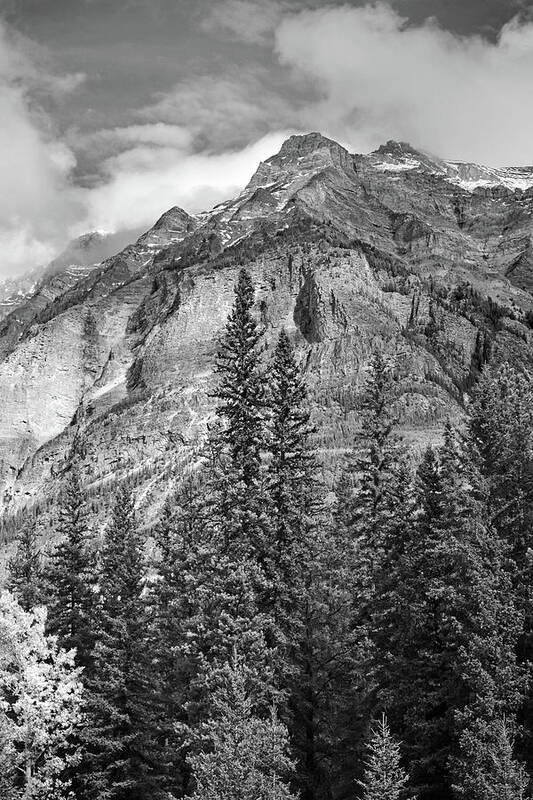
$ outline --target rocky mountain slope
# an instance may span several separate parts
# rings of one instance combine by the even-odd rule
[[[381,348],[398,364],[398,403],[404,434],[416,447],[439,435],[444,419],[460,417],[468,394],[487,360],[510,358],[532,370],[533,280],[533,168],[499,170],[442,161],[392,141],[370,155],[354,155],[317,133],[289,138],[278,154],[261,164],[240,196],[196,217],[174,207],[133,244],[98,265],[44,276],[32,297],[22,299],[2,321],[0,331],[0,495],[6,528],[25,509],[44,508],[52,501],[73,447],[82,454],[84,474],[96,509],[104,505],[114,482],[129,478],[138,486],[138,500],[148,522],[169,488],[172,474],[198,447],[212,413],[213,366],[217,341],[231,305],[237,272],[244,264],[256,283],[256,310],[270,343],[283,325],[291,333],[306,372],[318,429],[318,443],[328,470],[333,469],[336,454],[348,446],[355,427],[364,369],[374,349]]]

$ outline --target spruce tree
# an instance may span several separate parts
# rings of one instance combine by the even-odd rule
[[[456,783],[454,787],[456,796],[465,800],[521,800],[525,797],[530,780],[523,765],[514,759],[514,726],[510,720],[505,717],[498,717],[487,722],[478,720],[462,733],[460,741],[461,756],[457,759],[455,765]]]
[[[15,595],[21,607],[28,612],[45,601],[46,597],[42,559],[38,545],[34,522],[27,522],[21,528],[16,538],[16,547],[15,552],[8,564],[8,587]]]
[[[235,301],[221,341],[216,366],[219,382],[216,392],[218,427],[211,432],[205,453],[205,485],[207,514],[209,519],[208,544],[210,567],[202,594],[201,613],[210,622],[203,627],[205,633],[198,642],[204,661],[204,671],[212,661],[226,662],[236,642],[250,658],[253,650],[259,659],[265,647],[265,631],[273,626],[259,600],[267,591],[268,579],[265,569],[267,557],[269,522],[263,459],[266,439],[265,404],[265,380],[262,362],[262,334],[252,312],[254,301],[254,287],[247,271],[241,269],[235,289]],[[276,637],[272,632],[268,635],[267,650],[269,654]]]
[[[431,485],[431,493],[420,499],[421,514],[397,559],[376,575],[375,592],[368,629],[373,648],[368,670],[378,688],[376,695],[401,735],[410,762],[412,778],[420,798],[449,799],[452,793],[452,760],[459,756],[461,735],[474,725],[490,722],[495,714],[515,713],[524,689],[523,671],[517,666],[515,649],[522,621],[514,606],[506,564],[507,550],[488,522],[486,485],[478,470],[476,452],[471,441],[447,426],[438,469],[429,455],[419,475],[419,490]]]
[[[392,366],[386,362],[382,354],[378,352],[372,358],[362,399],[360,416],[361,420],[360,428],[356,435],[347,466],[348,479],[344,479],[343,488],[337,510],[338,521],[343,520],[347,535],[354,541],[359,541],[364,549],[370,572],[375,568],[391,537],[395,539],[400,514],[406,509],[405,451],[396,430],[398,420],[394,411],[395,383]],[[346,490],[349,482],[352,486],[351,492]]]
[[[92,652],[94,644],[94,631],[96,596],[94,582],[94,559],[85,500],[77,469],[72,469],[60,497],[57,529],[60,539],[51,556],[47,571],[49,590],[49,611],[48,624],[50,632],[58,636],[59,644],[67,650],[75,648],[77,664],[86,668],[86,675],[92,661]]]
[[[485,373],[478,385],[470,409],[469,419],[470,431],[480,453],[480,467],[487,480],[489,495],[489,511],[493,525],[500,535],[508,541],[518,570],[527,569],[526,551],[533,545],[532,527],[533,518],[533,387],[530,381],[505,362],[498,370]],[[528,581],[529,575],[517,573],[517,582]]]
[[[277,647],[280,654],[282,682],[289,692],[286,717],[297,763],[297,778],[304,798],[328,796],[335,779],[335,761],[339,756],[335,714],[339,697],[339,688],[345,681],[339,676],[346,663],[347,644],[344,635],[341,606],[346,597],[336,583],[338,561],[332,545],[324,511],[323,490],[317,477],[318,465],[312,446],[306,387],[287,332],[281,331],[270,364],[267,402],[269,414],[268,467],[267,471],[270,527],[267,565],[270,594],[268,598],[279,639]]]
[[[424,535],[430,535],[433,526],[442,518],[443,504],[441,477],[441,467],[438,455],[434,448],[430,446],[425,451],[417,471],[415,483],[417,499],[417,508],[415,509],[417,528],[424,531]]]
[[[362,754],[364,732],[376,709],[369,659],[373,646],[371,637],[378,584],[383,576],[390,575],[412,533],[411,513],[413,504],[411,470],[403,444],[396,430],[398,419],[395,409],[396,391],[393,366],[378,352],[371,361],[362,398],[359,428],[354,438],[353,448],[338,486],[330,550],[336,554],[336,565],[331,571],[330,584],[335,602],[340,602],[345,623],[337,629],[338,641],[351,656],[343,661],[348,674],[337,678],[338,732],[337,750],[356,755],[354,771],[345,770],[352,783],[357,777],[359,758]],[[340,779],[346,788],[346,777]]]
[[[480,451],[480,465],[487,482],[489,495],[489,511],[494,528],[509,545],[511,574],[517,606],[524,619],[523,630],[518,645],[518,656],[521,663],[529,666],[533,661],[533,515],[533,387],[529,379],[505,362],[498,369],[486,371],[477,387],[470,410],[470,429]],[[530,678],[530,688],[524,705],[519,714],[519,721],[526,727],[520,750],[531,770],[533,764],[531,745],[533,738],[533,700]]]
[[[265,547],[268,552],[267,565],[272,588],[272,601],[276,617],[285,614],[284,624],[295,625],[294,613],[306,587],[306,567],[313,558],[313,541],[322,511],[321,490],[317,478],[317,463],[309,441],[312,430],[309,420],[310,414],[306,407],[307,393],[295,356],[293,347],[284,329],[280,335],[270,364],[268,404],[270,433],[268,441],[269,462],[267,480],[271,530],[269,540]]]
[[[210,673],[210,680],[214,687],[211,694],[210,717],[195,736],[203,745],[204,751],[189,755],[189,762],[193,773],[195,788],[192,800],[291,800],[295,798],[287,784],[294,767],[288,755],[289,747],[287,730],[272,709],[269,715],[261,715],[254,703],[254,695],[248,683],[250,672],[243,658],[236,655],[220,670]],[[251,685],[257,685],[257,677]]]
[[[135,520],[132,496],[126,488],[120,488],[117,494],[110,523],[106,530],[101,555],[99,577],[100,598],[93,675],[90,686],[89,717],[86,734],[85,796],[95,800],[152,800],[163,796],[161,786],[163,780],[156,731],[156,715],[154,707],[158,693],[158,676],[151,652],[145,601],[143,595],[145,582],[142,540]]]
[[[261,361],[262,349],[262,332],[253,316],[254,288],[248,271],[241,269],[235,289],[235,300],[220,344],[215,370],[220,377],[215,396],[217,400],[217,415],[222,425],[211,443],[217,448],[218,468],[214,488],[217,498],[213,511],[218,514],[224,529],[224,536],[227,546],[244,555],[252,550],[261,551],[264,504],[261,488],[261,458],[265,440],[264,406],[265,380]]]
[[[363,791],[362,800],[399,800],[403,797],[408,780],[408,776],[401,765],[400,747],[391,734],[385,713],[374,725],[371,738],[368,744],[364,778],[359,783]]]
[[[203,656],[203,635],[211,622],[205,615],[206,588],[210,585],[209,561],[213,554],[210,535],[211,531],[205,505],[205,486],[201,473],[193,473],[184,477],[176,491],[166,502],[160,522],[155,531],[156,554],[153,565],[156,576],[151,583],[149,599],[151,615],[151,646],[159,676],[157,709],[159,737],[165,769],[165,784],[174,796],[181,795],[187,785],[189,772],[180,749],[181,736],[179,726],[186,724],[196,717],[193,707],[198,697],[198,661]]]

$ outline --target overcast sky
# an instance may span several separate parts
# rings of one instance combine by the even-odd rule
[[[49,260],[71,237],[93,229],[112,231],[149,227],[164,210],[177,203],[192,212],[207,208],[240,190],[260,160],[274,153],[289,133],[319,130],[358,152],[370,151],[389,138],[404,140],[443,157],[494,164],[533,164],[533,0],[392,0],[388,3],[327,3],[316,0],[0,0],[0,274],[16,273]]]

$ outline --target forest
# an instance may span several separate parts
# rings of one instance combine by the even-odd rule
[[[270,800],[517,800],[531,796],[533,769],[533,386],[525,373],[494,356],[473,385],[460,427],[447,423],[440,443],[417,456],[399,435],[396,366],[378,351],[372,357],[360,403],[360,426],[333,487],[324,480],[303,372],[285,330],[269,350],[254,311],[254,289],[248,272],[241,270],[216,361],[216,422],[210,426],[200,457],[178,475],[148,546],[132,488],[125,483],[117,491],[102,535],[93,530],[76,453],[67,466],[51,546],[44,547],[31,523],[20,528],[5,590],[0,597],[0,799],[7,800]]]

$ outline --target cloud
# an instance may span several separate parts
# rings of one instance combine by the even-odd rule
[[[202,23],[202,27],[205,32],[216,35],[221,33],[233,38],[252,44],[267,44],[280,18],[285,4],[275,0],[232,0],[218,0]]]
[[[54,125],[53,104],[69,92],[75,92],[85,78],[80,74],[56,74],[49,54],[37,47],[34,61],[28,41],[0,22],[0,171],[3,191],[0,195],[0,275],[12,275],[51,261],[71,238],[94,229],[112,232],[150,226],[161,213],[177,203],[192,212],[205,209],[239,191],[251,176],[259,161],[276,152],[286,135],[282,133],[268,137],[260,124],[261,115],[254,109],[249,82],[240,93],[230,81],[200,79],[196,88],[193,80],[177,87],[169,96],[159,96],[151,106],[137,113],[135,123],[93,132],[71,131],[65,136]],[[99,162],[99,172],[90,185],[76,185],[74,179],[77,157],[87,153]],[[241,132],[232,138],[230,128]]]
[[[71,144],[79,156],[83,153],[95,161],[105,165],[107,159],[140,144],[148,146],[174,148],[181,151],[191,146],[192,142],[192,133],[182,126],[160,122],[136,124],[100,130],[87,134],[83,134],[78,131],[71,131],[69,135]]]
[[[496,41],[458,36],[443,30],[433,21],[413,25],[383,2],[358,8],[348,5],[294,11],[300,0],[218,0],[202,25],[213,37],[263,45],[255,50],[231,44],[231,53],[246,54],[244,65],[227,63],[227,41],[211,63],[202,58],[190,65],[189,76],[139,108],[121,108],[120,124],[106,129],[60,131],[54,123],[56,107],[73,98],[83,105],[85,95],[76,96],[86,78],[82,72],[60,73],[49,53],[0,23],[0,171],[3,191],[0,197],[0,274],[18,271],[48,261],[71,237],[96,228],[112,232],[150,226],[159,215],[174,204],[193,212],[205,209],[239,191],[261,161],[275,152],[289,133],[317,129],[364,153],[390,138],[403,139],[442,156],[497,164],[533,163],[533,109],[528,101],[533,63],[533,23],[516,18],[504,27]],[[76,162],[89,166],[77,186],[74,178],[83,172]],[[207,63],[226,67],[209,73]]]
[[[294,98],[287,98],[281,89],[274,84],[268,71],[251,64],[246,71],[229,70],[224,76],[210,75],[194,76],[178,83],[169,91],[159,96],[154,103],[144,108],[140,113],[143,119],[183,126],[194,136],[198,146],[220,151],[242,147],[272,131],[291,127],[292,111],[290,106],[296,104]]]
[[[69,176],[75,163],[74,153],[56,136],[53,124],[42,108],[34,102],[32,91],[51,94],[69,90],[75,81],[43,71],[39,59],[34,62],[28,56],[27,41],[16,35],[4,25],[0,24],[0,162],[0,173],[2,177],[2,191],[0,195],[0,274],[19,272],[49,259],[64,240],[66,230],[81,209],[74,189],[70,183]]]
[[[416,27],[411,25],[387,5],[379,3],[361,8],[345,7],[302,12],[282,20],[276,34],[276,47],[280,60],[301,80],[307,81],[315,96],[300,115],[300,125],[305,128],[321,127],[327,133],[350,143],[356,150],[369,150],[389,138],[403,139],[445,157],[483,162],[490,164],[533,163],[533,107],[529,102],[533,69],[533,23],[515,19],[505,25],[496,42],[490,42],[479,37],[459,37],[441,29],[432,20]]]
[[[179,150],[167,147],[155,148],[140,144],[109,159],[105,165],[106,179],[102,185],[91,190],[88,197],[90,227],[113,231],[150,224],[162,213],[173,205],[180,205],[192,213],[207,209],[237,193],[248,181],[260,161],[277,152],[288,133],[282,132],[269,135],[246,147],[235,151],[216,154],[207,152],[195,153],[187,149]]]

